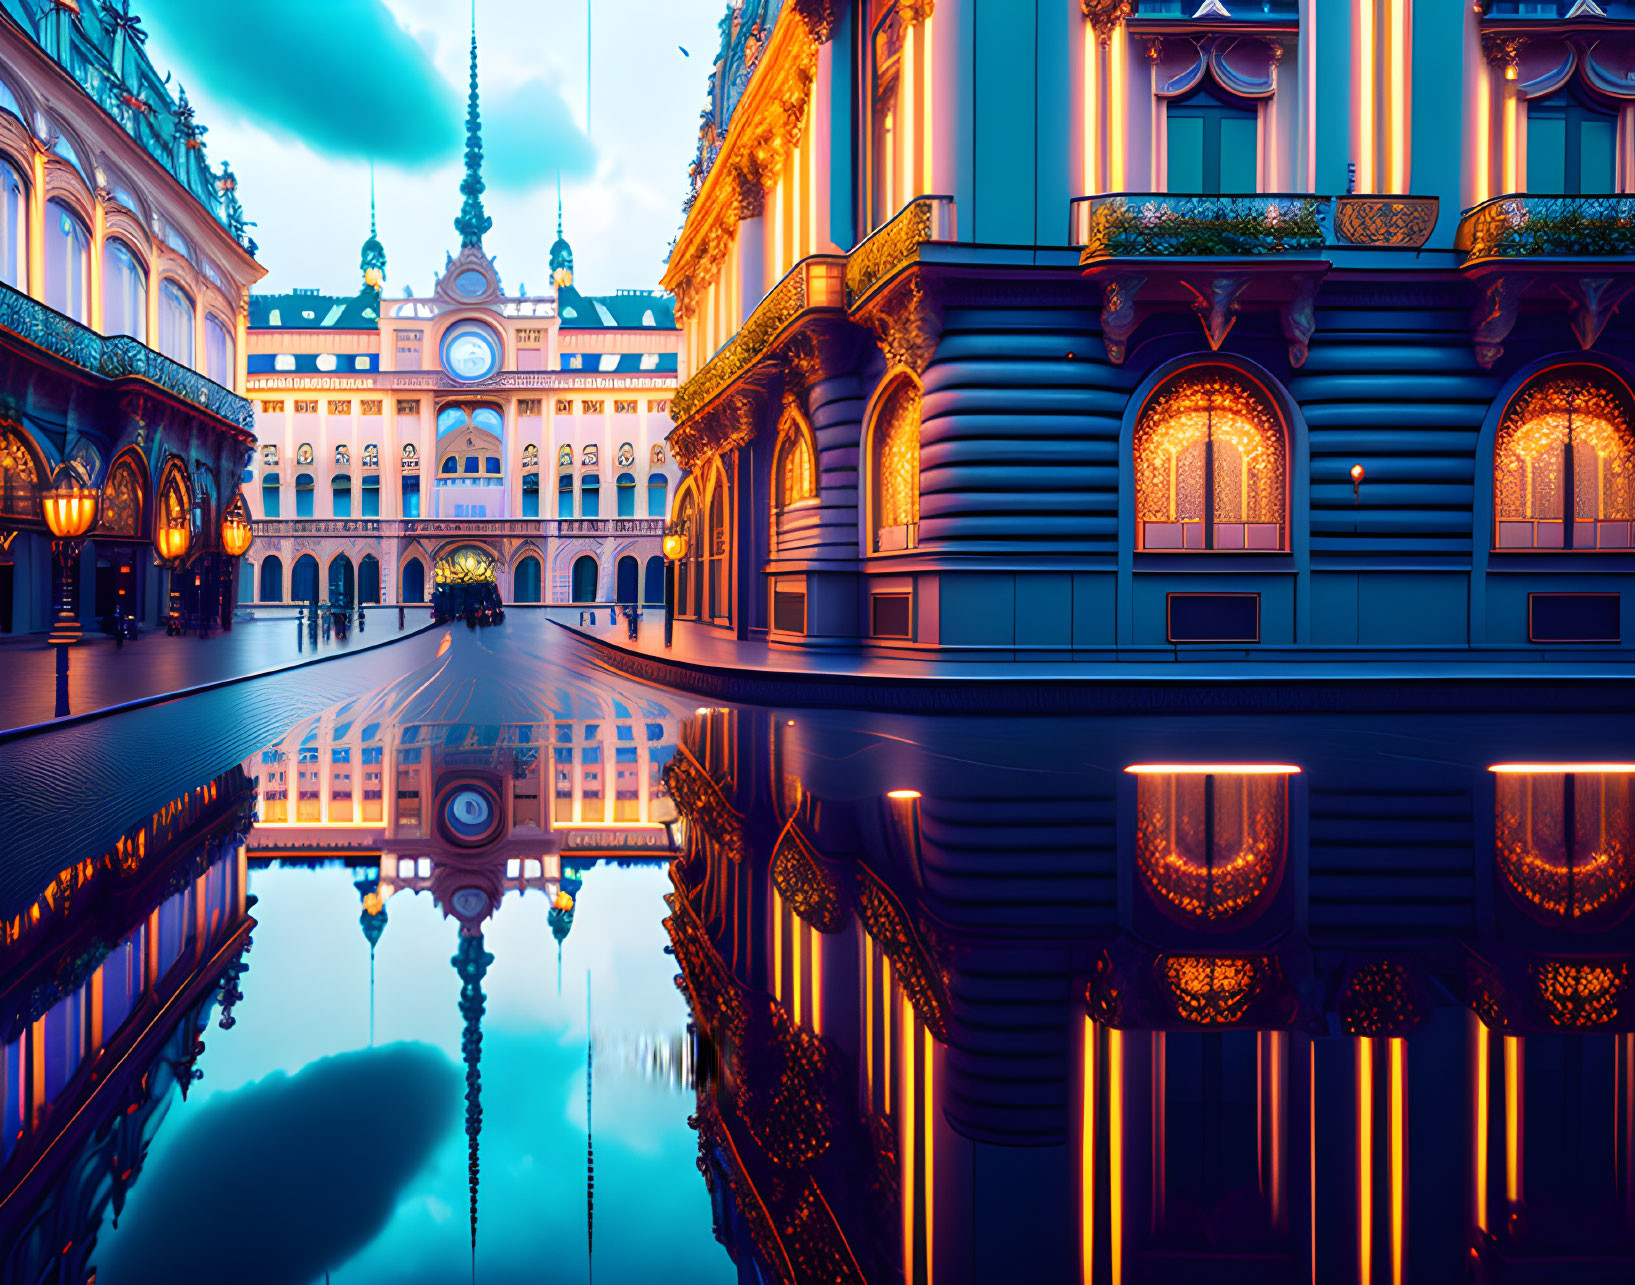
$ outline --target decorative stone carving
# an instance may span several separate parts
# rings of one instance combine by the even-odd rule
[[[1144,275],[1123,272],[1108,279],[1101,316],[1101,323],[1109,360],[1116,364],[1122,364],[1125,359],[1128,339],[1139,324],[1141,318],[1136,309],[1136,301],[1147,279]]]
[[[1293,295],[1282,312],[1283,332],[1290,345],[1288,352],[1290,362],[1295,368],[1303,367],[1308,353],[1309,343],[1316,326],[1315,303],[1318,280],[1314,277],[1301,277]]]
[[[1211,350],[1218,350],[1235,323],[1239,309],[1239,298],[1250,282],[1249,277],[1224,275],[1212,278],[1204,288],[1183,279],[1181,285],[1194,296],[1193,310],[1200,316]]]
[[[1567,299],[1570,312],[1570,322],[1582,348],[1586,351],[1593,347],[1608,322],[1622,301],[1635,286],[1635,279],[1604,277],[1572,277],[1554,280],[1555,288]]]
[[[923,374],[934,353],[942,331],[942,312],[935,285],[914,270],[883,292],[856,316],[874,331],[889,368],[906,367],[917,375]]]
[[[1525,280],[1513,275],[1506,274],[1490,277],[1486,283],[1483,296],[1472,315],[1472,328],[1476,359],[1483,369],[1491,369],[1502,355],[1504,342],[1515,323],[1520,300],[1527,284]]]
[[[1080,0],[1081,12],[1090,23],[1099,40],[1105,43],[1109,42],[1115,28],[1131,14],[1131,0]]]

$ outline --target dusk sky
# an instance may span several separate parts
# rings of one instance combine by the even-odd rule
[[[153,63],[185,87],[209,133],[205,141],[213,167],[230,161],[267,276],[258,291],[311,287],[346,294],[359,286],[358,251],[368,231],[369,163],[375,162],[379,233],[388,255],[388,292],[426,294],[459,238],[451,225],[459,206],[471,10],[464,0],[144,0],[141,9]],[[488,209],[495,223],[484,244],[496,258],[506,291],[547,286],[547,248],[555,236],[557,175],[561,174],[566,235],[575,249],[577,284],[591,292],[654,287],[676,230],[725,0],[591,0],[594,30],[590,129],[586,131],[586,0],[479,0],[477,10]]]

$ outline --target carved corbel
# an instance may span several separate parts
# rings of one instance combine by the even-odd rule
[[[837,19],[837,0],[791,0],[791,6],[803,22],[811,39],[818,44],[826,43],[830,39]]]
[[[1127,273],[1113,275],[1108,281],[1101,316],[1101,326],[1109,360],[1115,364],[1122,364],[1125,359],[1128,339],[1140,322],[1136,307],[1137,298],[1147,279],[1144,275]]]
[[[1113,32],[1119,24],[1129,17],[1131,10],[1130,0],[1080,0],[1081,12],[1090,23],[1099,41],[1104,44],[1109,42]]]
[[[864,320],[875,333],[889,367],[905,366],[918,375],[922,375],[934,352],[942,332],[942,309],[936,288],[919,271],[911,271],[871,301]]]
[[[1556,287],[1568,301],[1572,328],[1584,351],[1592,348],[1621,302],[1635,286],[1635,279],[1618,279],[1606,277],[1579,277],[1555,282]]]
[[[1484,56],[1490,64],[1503,67],[1506,72],[1506,79],[1513,79],[1522,54],[1528,43],[1527,37],[1508,33],[1491,31],[1482,33],[1481,43]]]
[[[855,359],[858,330],[846,323],[809,323],[793,335],[783,346],[780,355],[783,367],[785,393],[799,398],[804,413],[809,411],[811,391],[817,383],[843,375],[851,370]]]
[[[764,211],[765,189],[759,167],[752,165],[740,165],[735,172],[737,218],[741,220],[761,217]]]
[[[1222,276],[1211,278],[1206,291],[1183,279],[1181,283],[1194,297],[1193,309],[1200,316],[1211,350],[1218,350],[1235,323],[1239,310],[1239,298],[1252,279],[1247,276]]]
[[[1493,276],[1486,284],[1482,300],[1472,313],[1472,334],[1477,362],[1484,369],[1490,369],[1502,355],[1504,342],[1515,323],[1521,297],[1527,285],[1526,279],[1510,274]]]
[[[1297,279],[1295,292],[1282,311],[1283,334],[1289,342],[1288,354],[1291,365],[1298,368],[1303,366],[1308,354],[1309,342],[1315,330],[1315,301],[1317,290],[1317,277],[1305,276]]]
[[[897,6],[900,19],[906,27],[917,25],[933,15],[936,0],[898,0]]]

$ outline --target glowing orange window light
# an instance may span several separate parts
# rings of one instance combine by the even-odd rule
[[[1175,763],[1130,764],[1123,771],[1132,775],[1155,774],[1182,775],[1191,774],[1230,775],[1293,775],[1302,773],[1300,766],[1287,764]]]
[[[1566,762],[1562,763],[1522,762],[1491,765],[1488,769],[1493,774],[1619,774],[1635,773],[1635,762]]]
[[[906,789],[895,789],[887,792],[887,798],[902,801],[919,799],[923,796],[919,790]]]

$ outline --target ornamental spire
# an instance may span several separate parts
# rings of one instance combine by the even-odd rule
[[[470,64],[470,82],[466,128],[465,175],[460,186],[464,198],[455,227],[462,237],[461,248],[481,248],[483,235],[492,227],[492,218],[486,215],[482,201],[485,185],[481,173],[483,155],[479,106],[478,61],[476,30],[476,4],[473,0]]]

